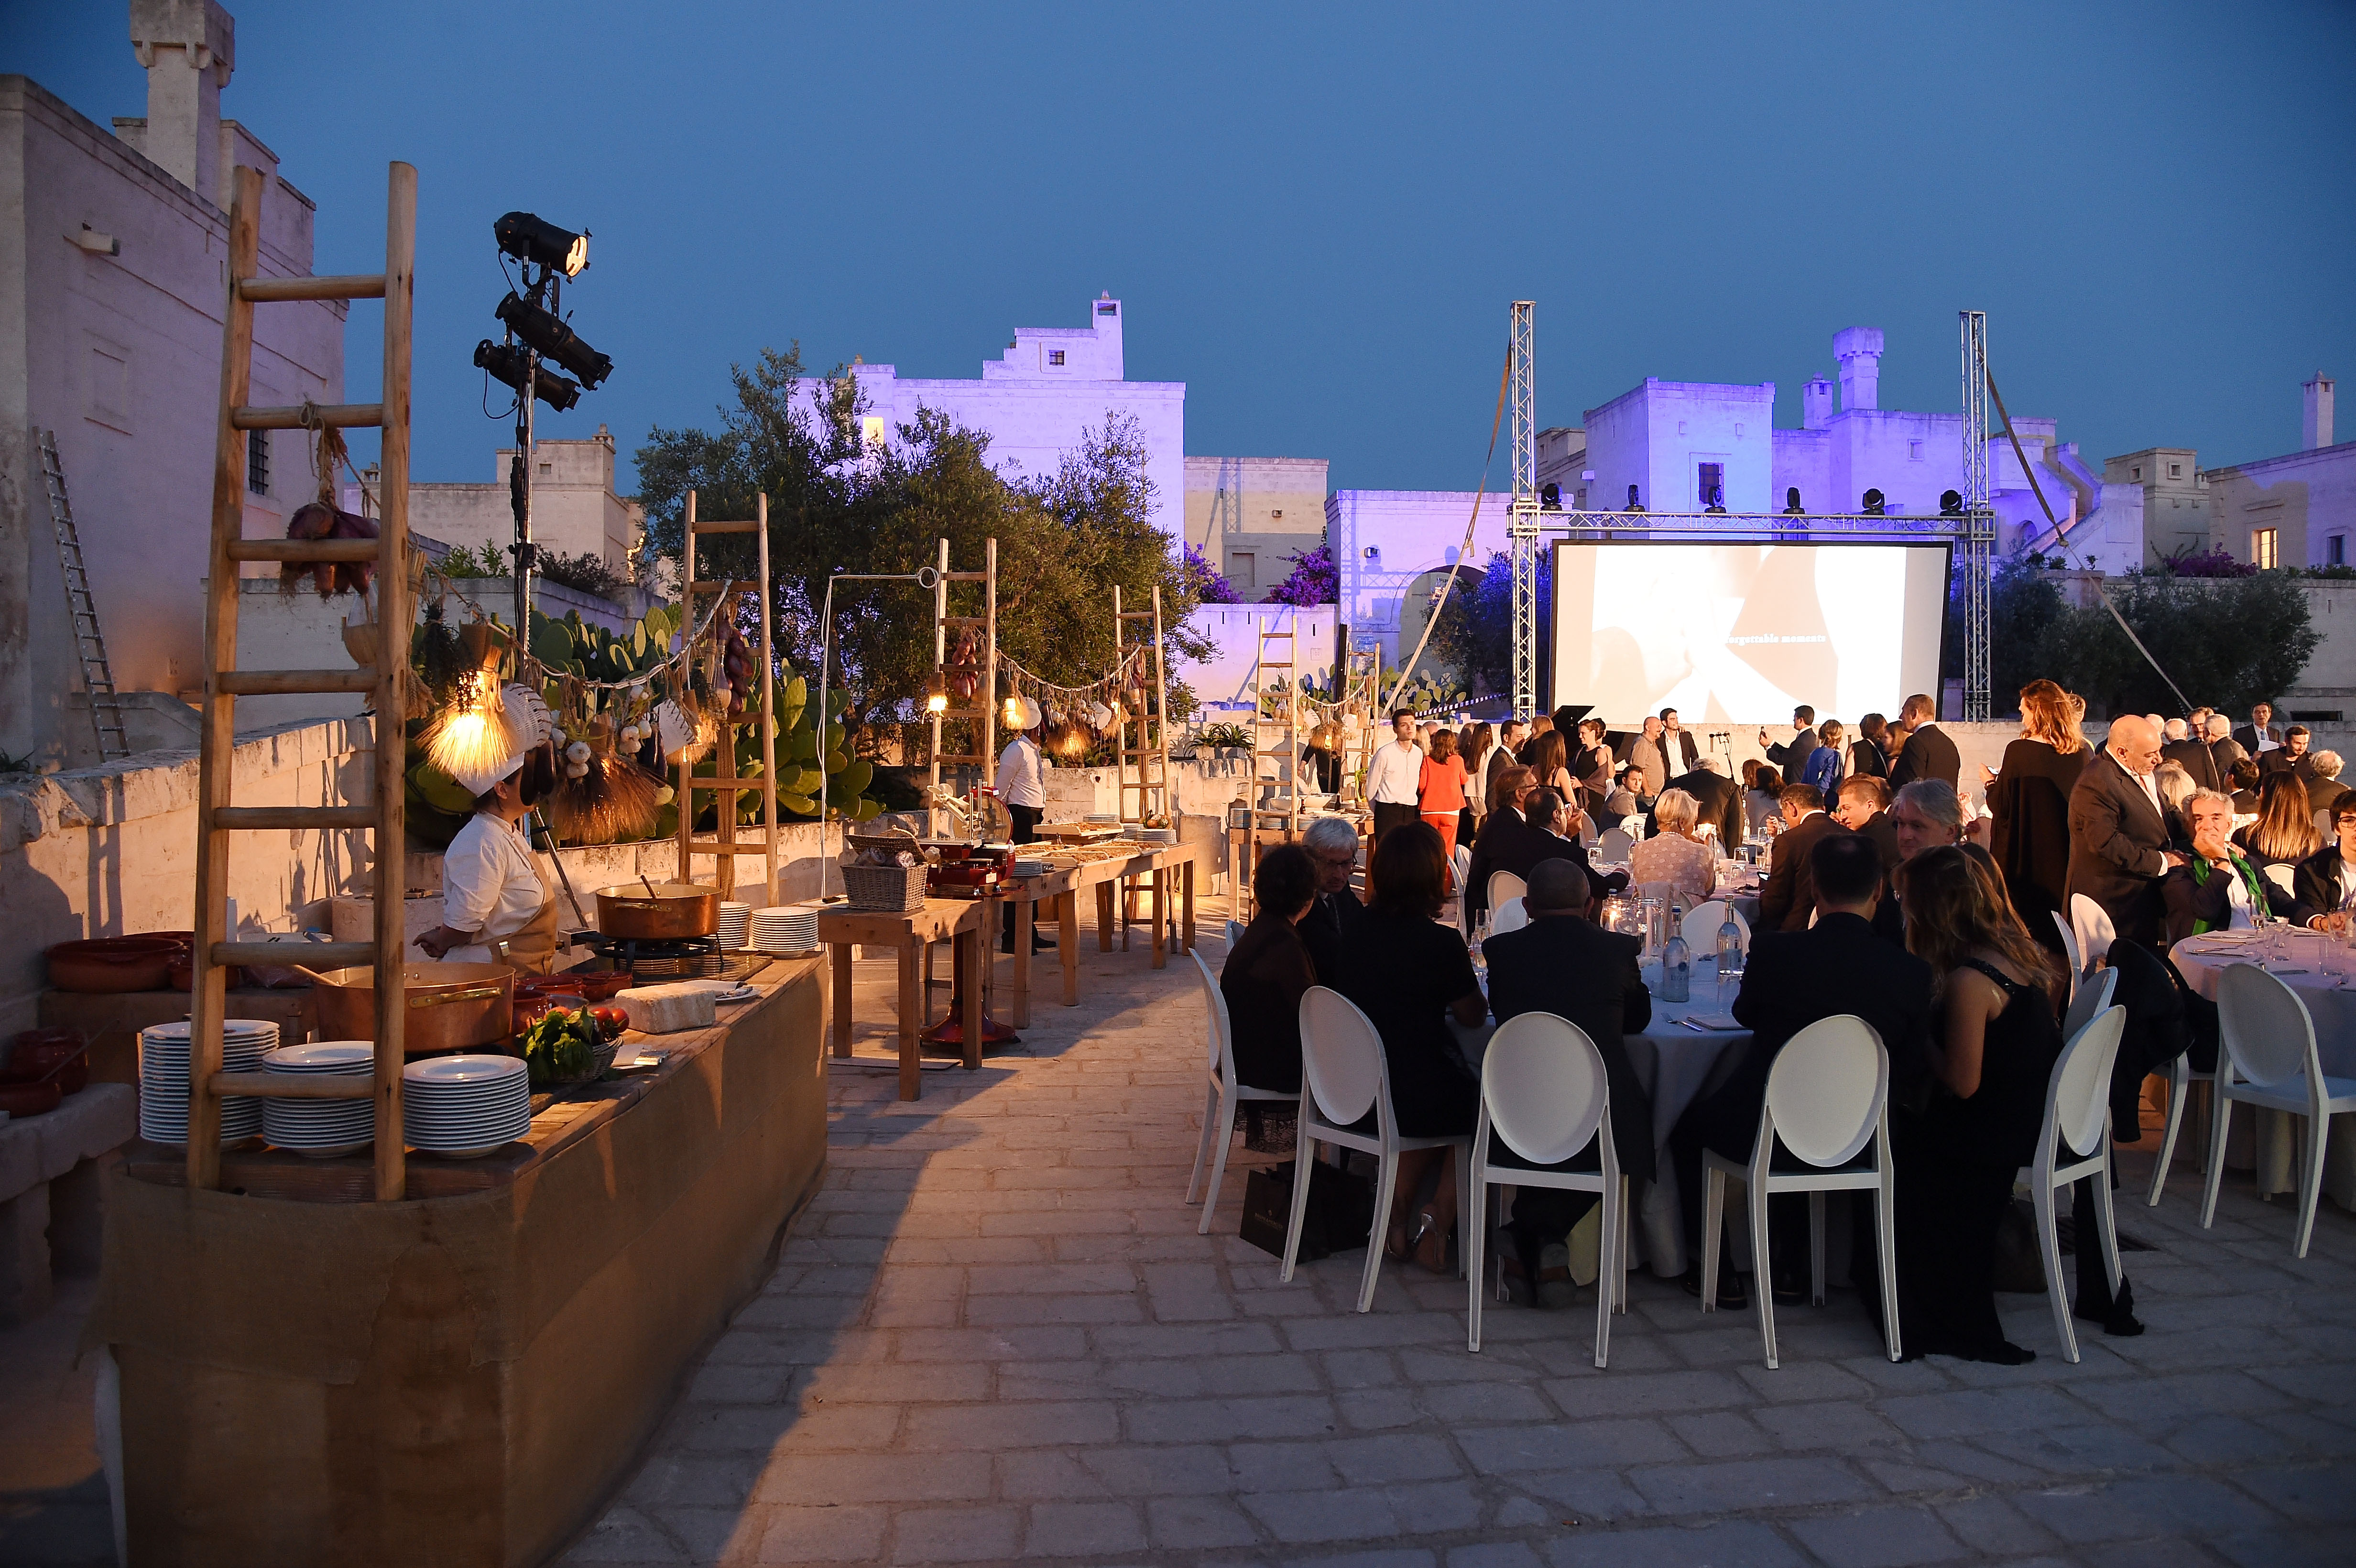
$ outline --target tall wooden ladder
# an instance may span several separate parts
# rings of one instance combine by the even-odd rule
[[[1234,905],[1251,919],[1251,880],[1264,845],[1298,841],[1301,821],[1302,766],[1296,610],[1274,630],[1268,621],[1257,621],[1257,647],[1250,685],[1253,711],[1252,775],[1248,782],[1245,863],[1235,871]],[[1272,763],[1269,777],[1263,779],[1262,769]]]
[[[1169,787],[1169,743],[1166,722],[1166,671],[1164,663],[1160,586],[1153,587],[1149,610],[1123,611],[1120,586],[1112,585],[1116,672],[1124,677],[1133,656],[1151,661],[1151,701],[1136,713],[1127,712],[1116,731],[1118,814],[1123,823],[1177,826]]]
[[[374,1100],[375,1197],[390,1202],[404,1197],[403,784],[405,753],[401,679],[410,656],[412,614],[406,568],[416,170],[397,161],[389,165],[385,271],[380,275],[267,277],[257,272],[262,176],[251,167],[235,167],[230,222],[221,384],[206,594],[206,662],[202,717],[187,1173],[191,1189],[220,1186],[221,1101],[223,1094]],[[222,1072],[227,966],[284,961],[286,947],[237,941],[226,928],[233,834],[241,831],[373,831],[374,940],[305,945],[302,955],[316,966],[374,965],[375,1054],[373,1078]],[[237,697],[309,693],[365,694],[373,710],[374,751],[369,804],[321,806],[239,806],[232,804]],[[247,539],[242,537],[248,432],[327,427],[381,429],[380,538],[366,539]],[[254,671],[237,667],[241,568],[243,561],[376,563],[376,661],[360,668]],[[256,304],[384,299],[382,389],[379,403],[271,408],[248,406],[253,345],[253,310]]]
[[[985,539],[983,570],[977,571],[951,571],[949,539],[939,539],[934,613],[936,681],[946,681],[950,627],[980,626],[983,630],[983,665],[976,700],[969,706],[952,706],[930,715],[931,760],[929,780],[937,800],[943,763],[977,764],[983,787],[994,784],[995,738],[999,713],[996,683],[998,665],[997,607],[997,539]],[[979,616],[948,613],[951,583],[977,583],[983,589],[983,613]],[[944,752],[945,726],[956,722],[968,723],[978,744],[977,752]]]
[[[43,430],[38,434],[39,455],[68,601],[70,624],[101,763],[129,756],[131,752],[72,513],[64,475],[53,432]]]
[[[763,906],[776,905],[780,856],[776,777],[773,609],[766,492],[757,496],[755,518],[727,522],[699,518],[697,492],[687,495],[682,570],[684,624],[693,635],[698,593],[718,594],[722,608],[715,616],[714,634],[732,597],[748,587],[757,588],[760,601],[758,667],[763,673],[759,707],[762,774],[758,779],[735,776],[734,724],[721,723],[712,775],[696,775],[692,760],[679,763],[677,795],[679,809],[677,880],[690,882],[692,854],[707,854],[716,858],[715,886],[724,899],[736,891],[735,859],[757,855],[763,857]],[[755,537],[757,581],[696,578],[696,540],[701,536],[747,535]],[[759,788],[762,805],[759,837],[740,842],[736,836],[736,797],[740,790]],[[714,838],[693,837],[696,794],[720,794]],[[818,726],[819,767],[826,765],[824,715],[821,709]]]

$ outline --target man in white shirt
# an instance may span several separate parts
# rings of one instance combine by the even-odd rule
[[[1021,724],[1000,754],[995,779],[995,791],[1012,820],[1012,841],[1020,845],[1036,840],[1036,827],[1044,816],[1045,758],[1030,733],[1041,722],[1041,709],[1030,698],[1019,698]],[[1004,907],[1001,950],[1012,952],[1015,909],[1011,901]],[[1033,929],[1033,950],[1050,945]]]
[[[1416,743],[1417,716],[1411,709],[1402,709],[1392,714],[1395,740],[1376,749],[1370,760],[1365,778],[1364,792],[1373,813],[1374,843],[1377,846],[1390,829],[1419,820],[1419,808],[1420,773],[1425,753]]]

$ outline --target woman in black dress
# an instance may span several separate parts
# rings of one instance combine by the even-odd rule
[[[1262,1089],[1298,1092],[1302,1079],[1298,1006],[1303,994],[1318,982],[1312,957],[1296,927],[1315,901],[1317,870],[1307,850],[1297,845],[1280,845],[1269,850],[1253,874],[1255,917],[1227,956],[1218,981],[1229,1012],[1237,1077],[1242,1084]]]
[[[1942,1020],[1932,1062],[1936,1080],[1930,1103],[1919,1115],[1892,1110],[1897,1282],[1903,1354],[1910,1360],[1930,1353],[2015,1366],[2035,1359],[2033,1352],[2008,1342],[1996,1309],[1992,1279],[1997,1236],[2019,1170],[2033,1159],[2051,1073],[2062,1044],[2056,1016],[2054,965],[2015,916],[1993,864],[1955,847],[1928,850],[1901,868],[1908,948],[1933,968]]]
[[[1455,927],[1440,923],[1447,867],[1439,833],[1420,822],[1394,828],[1377,846],[1367,873],[1371,899],[1343,952],[1336,989],[1365,1013],[1381,1037],[1398,1132],[1408,1137],[1471,1136],[1478,1115],[1478,1083],[1445,1022],[1450,1018],[1469,1028],[1484,1020],[1487,1009],[1464,941]],[[1444,1272],[1458,1178],[1452,1158],[1441,1167],[1432,1200],[1408,1222],[1409,1210],[1432,1161],[1450,1151],[1429,1149],[1402,1153],[1388,1227],[1387,1251],[1398,1257],[1410,1250],[1432,1272]]]
[[[1852,776],[1872,776],[1887,780],[1890,770],[1890,740],[1886,717],[1879,712],[1866,713],[1858,721],[1859,737],[1849,747],[1848,773]]]
[[[2067,878],[2070,846],[2069,800],[2091,752],[2080,728],[2080,705],[2054,681],[2040,678],[2020,689],[2023,734],[2007,746],[1997,774],[1987,782],[1986,797],[1992,815],[1990,848],[2003,875],[2014,911],[2035,942],[2057,955],[2063,950],[2053,913],[2067,912]]]

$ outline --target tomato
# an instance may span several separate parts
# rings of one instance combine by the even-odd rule
[[[588,1010],[606,1039],[618,1038],[627,1029],[628,1016],[625,1009],[608,1007],[596,1007]]]

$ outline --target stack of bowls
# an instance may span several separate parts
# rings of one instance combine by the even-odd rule
[[[719,905],[719,934],[723,951],[743,951],[747,944],[751,906],[743,902],[723,901]]]
[[[419,1151],[453,1158],[477,1158],[526,1136],[532,1121],[527,1064],[521,1058],[485,1054],[462,1054],[412,1061],[403,1068],[404,1134],[407,1144]]]
[[[772,954],[813,952],[819,945],[817,904],[797,904],[775,906],[752,912],[750,944],[751,949]]]
[[[186,1146],[187,1135],[190,1022],[184,1020],[150,1027],[141,1031],[140,1074],[140,1131],[142,1138],[160,1144]],[[260,1072],[263,1057],[278,1045],[278,1025],[265,1020],[226,1019],[223,1023],[223,1069],[231,1072]],[[263,1131],[263,1102],[256,1096],[232,1096],[222,1099],[220,1142],[226,1146],[254,1137]]]
[[[373,1094],[357,1099],[270,1098],[263,1103],[262,1134],[271,1146],[313,1157],[327,1157],[353,1153],[369,1147],[374,1136]],[[263,1071],[286,1074],[370,1077],[376,1051],[371,1041],[334,1041],[281,1047],[262,1058]]]

